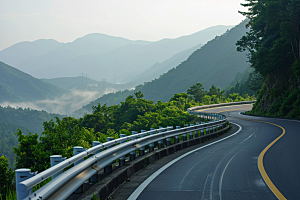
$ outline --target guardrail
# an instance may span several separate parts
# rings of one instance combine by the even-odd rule
[[[198,106],[190,108],[187,109],[190,114],[192,110],[193,111],[205,109],[217,107],[228,106],[235,105],[248,104],[255,103],[256,101],[257,100],[253,101],[249,101],[235,102],[224,103],[216,104],[207,105],[199,106]]]
[[[224,128],[227,121],[226,116],[221,114],[196,112],[196,110],[202,109],[208,106],[201,106],[199,107],[189,108],[188,111],[191,114],[195,114],[203,119],[212,120],[207,123],[192,125],[181,128],[177,126],[175,130],[171,127],[155,129],[148,131],[143,130],[139,133],[133,131],[131,136],[122,135],[119,139],[108,138],[108,142],[102,144],[99,142],[92,143],[96,146],[86,150],[81,147],[74,147],[74,156],[67,159],[63,159],[57,155],[51,156],[55,159],[57,159],[58,164],[40,173],[31,173],[29,169],[20,169],[16,170],[16,179],[17,199],[35,200],[48,199],[65,199],[74,192],[82,192],[81,186],[88,179],[92,182],[97,182],[98,180],[95,176],[101,168],[108,173],[111,173],[111,164],[115,161],[119,159],[119,165],[124,165],[124,156],[130,153],[130,160],[135,159],[136,152],[138,149],[141,156],[145,153],[145,147],[148,146],[150,152],[154,150],[154,143],[158,142],[158,148],[161,148],[163,141],[166,141],[166,146],[170,145],[170,139],[175,138],[173,143],[178,143],[180,134],[183,136],[183,140],[187,140],[187,135],[189,132],[189,139],[193,138],[193,132],[198,133],[194,135],[197,137],[200,131],[199,137],[204,137],[204,129],[209,131],[209,133],[216,131],[217,127],[219,131]],[[33,187],[41,182],[52,176],[52,180],[47,184],[35,192],[31,192]],[[75,165],[66,171],[62,172],[64,169],[73,164]],[[238,102],[234,102],[235,106]],[[225,105],[233,105],[228,103]],[[211,107],[216,107],[216,104]],[[224,104],[217,104],[223,106]]]

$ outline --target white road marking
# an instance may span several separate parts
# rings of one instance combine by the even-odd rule
[[[138,198],[138,197],[147,186],[161,173],[170,166],[179,160],[194,152],[204,148],[220,142],[234,136],[242,130],[242,127],[239,125],[235,123],[231,123],[237,125],[239,128],[240,129],[233,134],[224,138],[206,145],[193,150],[184,154],[168,163],[159,169],[144,181],[129,197],[128,200],[134,200]]]
[[[256,133],[256,131],[253,133],[247,138],[241,142],[239,143],[242,143],[247,140],[251,137]]]

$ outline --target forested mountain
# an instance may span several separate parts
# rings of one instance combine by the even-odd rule
[[[246,69],[248,65],[246,62],[247,58],[245,53],[236,52],[236,47],[235,45],[236,41],[246,33],[245,25],[248,21],[244,21],[221,36],[219,36],[212,40],[202,47],[191,54],[188,59],[176,67],[170,70],[159,78],[143,84],[136,87],[135,90],[129,91],[118,92],[114,94],[109,94],[105,95],[85,106],[81,109],[74,112],[77,113],[92,112],[92,105],[97,105],[97,103],[112,105],[117,104],[121,101],[124,101],[128,95],[140,90],[144,94],[146,99],[150,99],[156,101],[167,101],[171,98],[173,94],[178,93],[185,92],[189,87],[197,82],[203,83],[205,89],[208,89],[211,85],[215,85],[217,87],[225,88],[235,76],[237,72],[242,72]]]
[[[167,72],[171,69],[177,66],[182,62],[186,60],[193,52],[202,46],[204,45],[200,44],[196,46],[176,54],[169,59],[163,62],[154,64],[150,68],[132,79],[130,80],[135,83],[137,84],[135,85],[141,84],[145,82],[148,82],[155,79],[155,78],[159,78],[159,76]]]
[[[72,42],[60,46],[52,51],[35,56],[32,56],[20,63],[13,66],[34,76],[40,78],[71,77],[77,76],[82,72],[86,73],[93,79],[100,80],[105,79],[110,82],[114,82],[114,76],[117,83],[123,82],[121,81],[130,75],[133,77],[141,73],[154,64],[158,62],[162,62],[171,57],[175,54],[199,44],[204,44],[208,41],[216,36],[222,34],[232,26],[214,26],[190,35],[181,37],[174,39],[164,39],[156,42],[138,41],[133,41],[123,38],[110,36],[96,33],[87,35]],[[126,82],[130,82],[130,79],[126,79]],[[6,49],[2,51],[8,51]]]
[[[250,84],[254,81],[252,81],[253,77],[253,68],[252,70],[249,66],[248,68],[246,68],[244,72],[238,72],[235,77],[233,81],[225,88],[227,97],[230,94],[237,93],[241,95],[241,96],[246,95],[246,94],[251,96],[256,95],[256,90],[252,88],[251,88]]]
[[[22,125],[17,125],[10,123],[0,121],[0,157],[3,156],[7,157],[11,166],[14,162],[14,158],[13,147],[17,147],[18,143],[17,137],[15,134],[19,128],[26,135],[31,131],[25,127],[21,126]]]
[[[41,133],[43,130],[43,123],[44,121],[48,121],[57,117],[61,118],[64,117],[63,115],[47,113],[46,111],[39,111],[26,108],[25,109],[21,108],[3,107],[0,106],[0,121],[13,124],[18,125],[25,127],[29,130],[34,133]]]
[[[60,43],[52,39],[42,39],[31,42],[27,41],[18,43],[11,46],[1,51],[0,52],[0,61],[1,61],[8,64],[8,65],[15,66],[21,63],[30,58],[43,55],[48,53],[64,45],[64,43]]]
[[[217,37],[209,42],[201,48],[194,52],[190,57],[175,68],[172,69],[158,79],[145,84],[139,89],[144,93],[146,99],[166,101],[170,99],[174,93],[180,93],[186,91],[187,88],[197,82],[201,82],[206,89],[212,85],[223,88],[228,84],[229,80],[234,78],[235,74],[240,71],[244,71],[248,64],[246,62],[247,57],[245,52],[243,53],[237,52],[235,44],[240,37],[246,33],[245,25],[248,21],[244,21],[221,36]]]
[[[251,20],[247,24],[250,28],[249,33],[240,38],[237,44],[237,50],[242,51],[248,50],[249,54],[249,63],[261,77],[265,77],[264,82],[259,92],[257,100],[252,109],[251,114],[272,116],[292,118],[296,118],[300,119],[300,50],[299,46],[300,40],[300,31],[299,27],[300,23],[300,2],[291,0],[282,1],[278,0],[267,0],[263,2],[263,7],[261,1],[252,1],[250,3],[241,4],[249,9],[248,12],[240,12],[245,16]]]
[[[33,77],[21,71],[2,62],[0,62],[0,103],[7,101],[12,102],[33,101],[50,98],[49,99],[60,96],[68,91]]]
[[[0,107],[0,156],[2,155],[6,156],[9,160],[12,165],[14,162],[13,146],[16,147],[18,143],[15,134],[18,129],[22,130],[23,134],[28,134],[29,132],[33,133],[37,133],[40,135],[43,131],[43,122],[48,121],[57,117],[61,119],[65,116],[54,114],[50,114],[44,111],[39,111],[35,110],[18,108],[18,109],[13,108],[9,107]]]

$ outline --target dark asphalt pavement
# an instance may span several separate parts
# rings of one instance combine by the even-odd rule
[[[276,197],[265,183],[258,168],[258,158],[261,152],[274,140],[282,134],[282,129],[276,126],[270,124],[253,121],[249,121],[244,119],[251,119],[270,122],[281,126],[286,130],[286,134],[267,151],[264,157],[264,167],[270,179],[281,193],[288,199],[300,199],[300,144],[300,125],[298,121],[293,121],[240,115],[239,112],[251,109],[249,105],[236,106],[207,109],[206,112],[221,112],[227,116],[229,121],[239,125],[243,128],[238,134],[230,138],[192,153],[178,161],[166,169],[160,174],[143,190],[138,199],[143,200],[164,199],[168,200],[199,199],[227,199],[231,200],[264,199],[276,199]]]

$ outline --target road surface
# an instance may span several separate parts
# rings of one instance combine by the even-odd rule
[[[139,194],[138,199],[143,200],[166,199],[164,200],[203,199],[228,199],[232,200],[261,199],[300,199],[300,130],[300,126],[299,121],[247,116],[238,114],[242,111],[250,110],[253,105],[240,105],[238,106],[232,106],[207,109],[202,111],[209,112],[219,112],[228,116],[228,121],[232,122],[238,126],[240,130],[237,134],[225,140],[198,150],[188,155],[166,168],[148,184],[144,187],[139,187],[131,197],[135,194]]]

